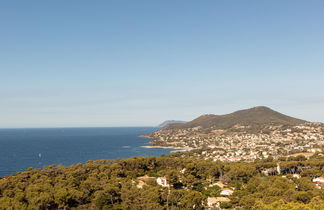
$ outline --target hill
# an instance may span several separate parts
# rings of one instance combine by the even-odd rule
[[[203,115],[189,122],[181,124],[171,124],[165,127],[166,129],[189,128],[200,126],[203,128],[226,129],[238,125],[251,126],[251,127],[267,125],[289,125],[291,126],[301,124],[306,122],[306,121],[295,118],[282,114],[267,107],[263,106],[260,106],[252,108],[238,111],[228,114],[222,115],[212,115],[214,114]]]
[[[165,121],[159,125],[157,126],[162,128],[164,127],[172,124],[181,124],[186,123],[186,121],[174,120],[169,120]]]
[[[137,157],[126,159],[89,161],[85,164],[78,164],[70,166],[54,165],[39,169],[31,169],[0,179],[0,209],[37,209],[41,210],[72,209],[91,209],[95,210],[110,209],[216,209],[220,206],[224,209],[247,209],[264,210],[289,209],[293,210],[302,209],[324,209],[323,190],[320,185],[312,182],[312,178],[324,175],[320,166],[324,166],[324,156],[313,156],[309,161],[303,156],[280,159],[280,162],[271,158],[250,162],[238,162],[234,163],[228,162],[202,160],[191,158],[180,158],[175,156],[155,157]],[[280,163],[279,172],[276,166]]]
[[[203,115],[187,123],[181,124],[172,124],[151,134],[146,136],[151,139],[149,143],[156,147],[181,149],[186,151],[190,150],[190,157],[195,156],[201,158],[212,160],[237,161],[243,160],[249,161],[271,156],[277,158],[283,155],[287,155],[304,152],[320,152],[324,144],[324,124],[304,121],[282,114],[267,107],[262,106],[238,111],[229,114],[223,115]]]

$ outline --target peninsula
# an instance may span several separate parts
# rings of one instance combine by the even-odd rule
[[[310,122],[285,115],[263,106],[237,111],[230,114],[222,115],[204,115],[186,123],[178,123],[170,124],[151,134],[145,135],[145,137],[150,138],[150,144],[155,147],[176,149],[191,150],[190,155],[196,156],[205,159],[227,161],[254,160],[259,158],[276,157],[286,156],[297,153],[308,152],[313,153],[322,151],[324,143],[324,124],[320,123]],[[183,153],[183,158],[188,154]]]

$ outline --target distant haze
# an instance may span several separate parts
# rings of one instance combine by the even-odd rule
[[[324,1],[278,1],[243,0],[239,1],[164,1],[141,0],[137,1],[81,1],[77,0],[35,1],[17,1],[13,0],[0,2],[0,106],[0,128],[31,127],[90,127],[113,126],[155,126],[166,120],[173,119],[189,121],[203,114],[225,114],[238,110],[258,106],[266,106],[290,116],[310,121],[324,121],[324,23]]]
[[[179,124],[186,123],[186,121],[174,120],[169,120],[165,121],[157,126],[162,128],[168,125],[173,124],[177,124],[181,123]]]

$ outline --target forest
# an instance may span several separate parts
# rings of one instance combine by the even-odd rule
[[[270,209],[324,209],[324,193],[322,184],[312,182],[314,178],[324,176],[324,157],[318,153],[307,159],[303,156],[276,159],[270,158],[257,160],[253,162],[216,162],[198,159],[177,157],[176,153],[160,157],[137,157],[126,159],[89,161],[85,164],[77,164],[69,166],[55,165],[48,166],[41,169],[30,169],[9,176],[0,178],[0,209],[171,209]],[[166,182],[164,186],[158,183],[157,178],[163,177]],[[233,192],[228,195],[220,195],[225,188]],[[213,197],[215,202],[211,204]]]

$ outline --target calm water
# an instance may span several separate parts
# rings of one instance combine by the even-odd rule
[[[136,156],[159,156],[170,152],[172,150],[164,149],[149,149],[139,147],[147,144],[148,139],[140,138],[139,135],[149,133],[158,129],[156,128],[148,127],[130,128],[60,128],[38,129],[0,129],[0,176],[8,175],[22,170],[26,170],[28,167],[39,168],[46,165],[57,164],[69,165],[77,163],[84,163],[88,160],[105,159],[111,159],[124,158]]]

